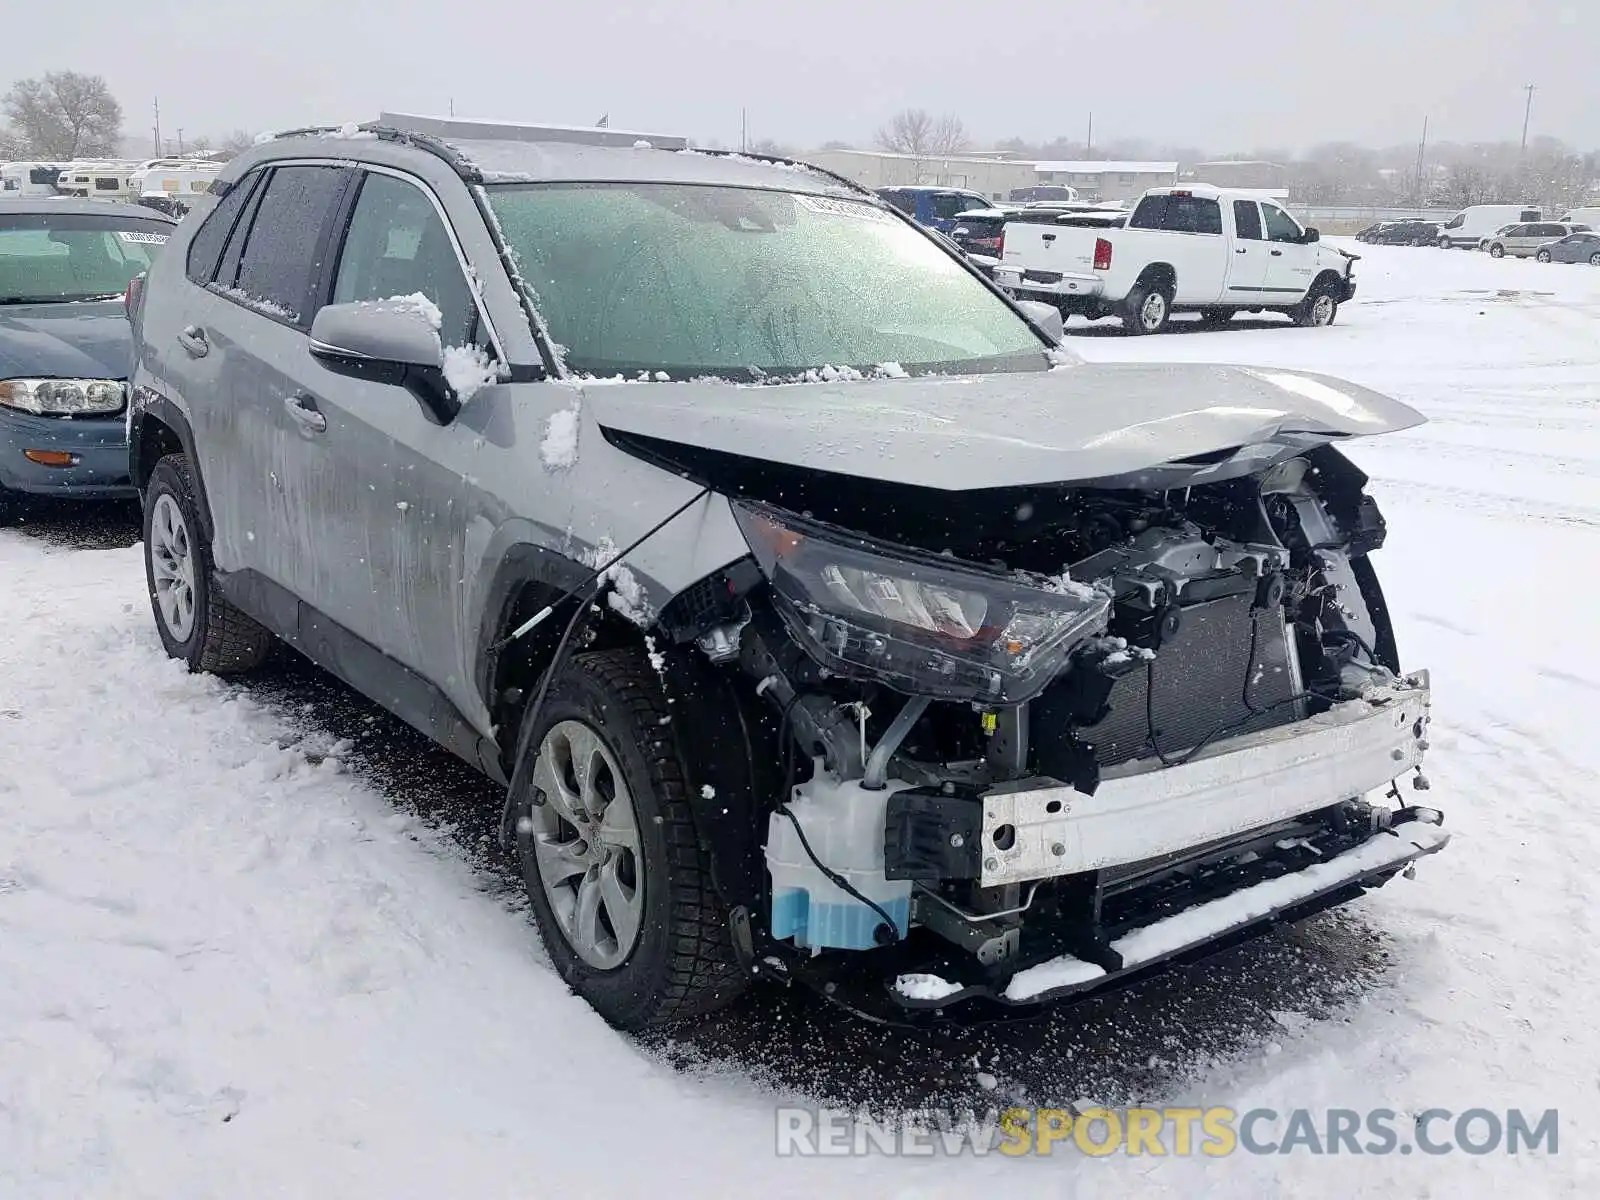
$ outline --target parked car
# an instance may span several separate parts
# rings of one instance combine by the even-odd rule
[[[59,195],[56,184],[62,168],[54,163],[29,161],[0,162],[0,199],[10,199]]]
[[[1379,221],[1358,231],[1354,236],[1356,241],[1367,242],[1372,240],[1374,236],[1389,228],[1395,222],[1389,221]]]
[[[1543,220],[1543,211],[1537,206],[1510,204],[1488,204],[1471,206],[1458,212],[1440,227],[1436,243],[1440,248],[1483,247],[1494,233],[1509,224],[1535,222]]]
[[[1600,266],[1600,234],[1584,229],[1578,229],[1557,241],[1543,245],[1536,251],[1536,257],[1539,262],[1578,263]]]
[[[948,236],[966,253],[998,258],[1000,252],[1003,229],[1007,218],[1013,218],[1023,210],[1017,206],[983,207],[958,214]]]
[[[1151,189],[1142,196],[1123,229],[1081,229],[1008,220],[996,282],[1018,297],[1058,304],[1064,315],[1119,316],[1130,333],[1158,333],[1174,311],[1198,311],[1207,322],[1224,323],[1240,310],[1281,310],[1301,325],[1331,325],[1340,305],[1355,295],[1354,254],[1322,245],[1316,229],[1305,229],[1273,201],[1259,198],[1259,193],[1197,185]]]
[[[125,415],[126,383],[132,361],[132,342],[123,298],[131,280],[148,269],[174,229],[172,221],[146,210],[122,204],[71,200],[57,196],[0,200],[0,512],[14,507],[20,493],[94,499],[135,496],[129,477]]]
[[[1499,231],[1489,240],[1486,248],[1491,257],[1533,257],[1544,246],[1571,233],[1588,231],[1588,226],[1541,222],[1514,225]]]
[[[1358,235],[1358,239],[1372,244],[1410,246],[1432,246],[1437,243],[1440,227],[1440,223],[1418,219],[1402,220],[1383,222],[1362,232],[1367,236]]]
[[[1372,559],[1386,527],[1342,441],[1420,424],[1420,413],[1362,387],[1302,372],[1201,365],[1071,363],[1021,309],[895,210],[835,175],[603,131],[549,131],[395,116],[365,140],[303,131],[258,145],[230,163],[157,262],[138,298],[131,469],[144,497],[146,565],[154,620],[166,652],[197,670],[243,671],[261,662],[277,634],[507,787],[503,828],[517,849],[535,920],[559,975],[618,1027],[688,1019],[726,1004],[754,979],[804,981],[849,1007],[900,1014],[976,1001],[1015,1007],[1080,992],[1356,895],[1446,844],[1438,812],[1383,797],[1427,748],[1429,677],[1402,669]]]
[[[1053,184],[1049,185],[1035,185],[1012,189],[1008,193],[1007,199],[1014,203],[1023,203],[1045,201],[1077,202],[1080,198],[1077,189],[1067,185]]]
[[[967,190],[938,187],[881,187],[876,193],[884,200],[919,223],[945,233],[951,232],[961,214],[970,210],[994,207],[992,202],[981,193]]]

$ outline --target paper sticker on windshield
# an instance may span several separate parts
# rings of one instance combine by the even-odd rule
[[[889,222],[895,220],[890,215],[868,204],[857,202],[810,195],[797,195],[796,200],[804,207],[811,211],[824,214],[851,217],[859,219]]]
[[[117,237],[123,242],[136,244],[165,245],[169,239],[169,235],[135,231],[117,230]]]

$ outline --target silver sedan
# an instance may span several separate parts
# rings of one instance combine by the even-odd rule
[[[1559,240],[1542,245],[1535,254],[1538,262],[1587,263],[1594,266],[1600,266],[1600,233],[1590,232],[1574,232]]]

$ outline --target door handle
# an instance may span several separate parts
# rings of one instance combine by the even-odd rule
[[[186,327],[177,334],[177,340],[187,353],[196,358],[205,357],[209,350],[209,344],[204,330],[197,326],[191,325]]]
[[[285,410],[302,430],[311,434],[320,434],[326,431],[328,423],[326,417],[318,409],[314,398],[302,393],[287,397],[284,401]]]
[[[1247,254],[1247,248],[1241,247],[1235,248],[1235,253],[1241,255]]]
[[[1283,253],[1281,250],[1272,250],[1270,252],[1271,256],[1277,257],[1281,257]]]

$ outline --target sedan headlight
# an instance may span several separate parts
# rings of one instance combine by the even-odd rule
[[[0,381],[0,405],[39,415],[95,415],[115,413],[121,410],[125,401],[125,384],[116,380],[46,378],[14,378]]]
[[[1105,629],[1111,597],[1065,578],[999,574],[911,550],[885,547],[844,531],[762,505],[737,503],[733,511],[758,562],[773,587],[776,608],[792,635],[813,658],[838,675],[876,680],[905,693],[989,704],[1015,704],[1032,698],[1049,683],[1078,643]]]

